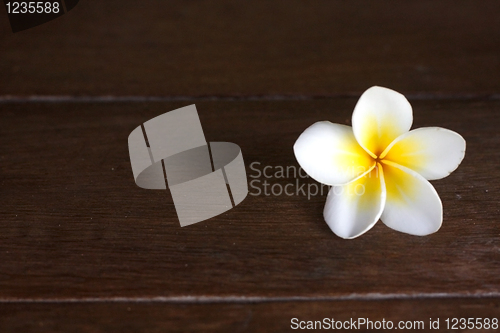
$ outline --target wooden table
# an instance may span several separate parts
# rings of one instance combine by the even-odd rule
[[[500,3],[496,1],[250,1],[82,1],[74,10],[42,26],[13,34],[6,19],[0,22],[0,185],[0,332],[291,332],[291,319],[308,320],[367,318],[373,321],[423,321],[428,331],[430,318],[441,321],[438,331],[446,331],[446,318],[500,318],[499,134],[500,120]],[[249,165],[298,167],[291,146],[305,128],[319,119],[348,124],[359,94],[372,85],[388,86],[407,95],[414,108],[414,127],[440,126],[460,132],[467,141],[467,154],[460,168],[447,178],[433,182],[444,204],[444,223],[438,232],[425,238],[401,234],[378,223],[370,232],[354,240],[342,240],[332,233],[321,216],[326,196],[250,195],[234,209],[209,220],[181,229],[169,191],[142,190],[133,182],[126,137],[136,126],[164,112],[195,103],[208,141],[231,141],[241,146],[248,177],[257,175]],[[295,178],[273,178],[268,183],[285,185]],[[315,185],[309,178],[299,181]]]

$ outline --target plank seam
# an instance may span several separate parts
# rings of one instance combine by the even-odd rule
[[[102,103],[125,102],[165,102],[188,101],[302,101],[317,100],[339,98],[356,98],[360,96],[360,93],[346,93],[344,94],[306,95],[221,95],[179,96],[142,96],[138,95],[120,96],[111,95],[93,96],[50,95],[30,95],[26,96],[18,95],[0,95],[0,104],[13,103]],[[409,100],[500,100],[500,94],[426,94],[404,94]]]
[[[43,298],[23,298],[19,299],[13,298],[0,298],[0,304],[9,303],[160,303],[183,304],[201,304],[234,303],[240,304],[253,303],[297,302],[328,301],[371,301],[394,300],[413,300],[436,299],[449,299],[466,298],[470,299],[485,298],[496,298],[500,297],[500,292],[489,292],[485,293],[431,293],[409,294],[383,294],[375,293],[362,295],[360,294],[353,294],[337,296],[301,296],[279,297],[243,296],[180,296],[164,297],[160,296],[154,297],[94,297],[72,298],[55,298],[51,299]]]

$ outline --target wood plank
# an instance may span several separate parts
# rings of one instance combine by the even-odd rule
[[[357,320],[363,318],[371,321],[374,325],[385,320],[385,325],[401,325],[421,327],[420,331],[430,331],[430,319],[435,323],[439,319],[439,329],[434,324],[432,332],[449,332],[446,326],[446,318],[498,318],[500,311],[500,299],[443,299],[405,300],[323,302],[279,302],[248,304],[176,304],[154,303],[28,303],[0,304],[0,326],[3,332],[121,332],[273,332],[291,331],[292,319],[296,317],[300,321],[323,321],[325,317],[331,324],[331,320],[345,322],[356,322],[356,331],[365,332],[373,332],[368,324],[358,325]],[[457,329],[453,332],[494,332],[499,330],[491,329],[475,330]]]
[[[13,35],[6,19],[0,23],[1,76],[0,95],[159,95],[164,96],[193,95],[317,95],[358,94],[373,85],[387,86],[406,93],[421,94],[499,94],[500,84],[497,74],[500,70],[500,37],[499,20],[500,2],[493,0],[477,2],[473,0],[455,1],[416,0],[410,1],[332,1],[328,0],[303,2],[299,0],[238,2],[228,1],[191,2],[169,1],[82,1],[70,12],[51,22]]]
[[[0,299],[76,299],[84,297],[182,297],[186,296],[247,297],[370,297],[374,295],[498,295],[500,291],[498,208],[500,183],[498,178],[500,101],[462,100],[414,100],[414,127],[441,126],[457,131],[466,138],[468,146],[466,157],[459,169],[447,178],[433,183],[442,199],[444,207],[444,224],[440,231],[428,237],[417,237],[395,232],[379,223],[368,233],[355,240],[342,240],[331,232],[321,216],[326,196],[261,196],[249,195],[238,207],[212,219],[184,228],[179,226],[172,200],[167,192],[140,189],[133,182],[127,146],[127,135],[141,123],[167,111],[189,104],[185,102],[125,103],[0,103],[2,118],[0,168]],[[292,152],[292,144],[306,127],[319,120],[348,123],[356,98],[294,101],[205,101],[197,104],[207,141],[233,141],[241,146],[249,178],[258,174],[249,167],[254,162],[260,162],[260,171],[266,166],[298,166]],[[296,178],[268,178],[269,184],[295,184]],[[300,178],[299,183],[316,184],[312,180]]]

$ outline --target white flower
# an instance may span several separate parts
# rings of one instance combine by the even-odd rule
[[[465,151],[465,140],[457,133],[440,127],[427,127],[409,131],[413,119],[411,106],[403,95],[390,89],[375,86],[365,91],[358,101],[352,116],[352,127],[325,121],[317,122],[305,130],[297,140],[294,146],[294,153],[300,165],[311,177],[319,182],[333,186],[329,191],[324,211],[324,217],[331,230],[340,237],[349,239],[359,236],[372,228],[379,219],[389,227],[398,231],[421,236],[436,232],[442,224],[442,203],[435,189],[428,181],[444,178],[456,169],[464,157]]]

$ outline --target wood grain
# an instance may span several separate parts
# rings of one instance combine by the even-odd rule
[[[139,124],[155,116],[190,103],[182,102],[133,103],[0,103],[2,118],[1,146],[0,277],[0,300],[42,299],[57,300],[102,297],[142,298],[227,297],[327,297],[331,299],[426,296],[488,296],[500,294],[498,207],[500,183],[498,179],[500,102],[495,100],[413,100],[415,126],[441,126],[460,132],[467,141],[467,155],[460,168],[447,178],[433,183],[442,199],[444,207],[444,224],[440,231],[428,237],[416,237],[392,231],[380,223],[360,238],[349,241],[338,238],[329,229],[321,215],[326,196],[258,196],[250,195],[237,207],[215,218],[184,228],[179,226],[171,197],[164,191],[144,190],[136,187],[131,173],[127,144],[128,133]],[[313,122],[327,119],[333,122],[348,123],[356,98],[337,98],[305,101],[206,101],[197,104],[207,141],[233,141],[241,146],[250,181],[258,174],[249,167],[254,162],[260,162],[260,171],[266,166],[297,166],[291,147],[300,133]],[[297,182],[291,175],[287,178],[266,179],[271,184],[285,184]],[[299,178],[300,183],[315,184],[312,180]]]
[[[312,320],[332,317],[343,320],[358,317],[394,320],[427,320],[440,317],[443,332],[446,317],[475,318],[500,317],[500,234],[498,224],[499,205],[500,121],[500,2],[492,0],[329,1],[178,1],[82,0],[74,9],[54,21],[13,35],[6,19],[0,21],[0,332],[289,332],[291,317]],[[466,157],[459,169],[445,179],[433,182],[444,204],[443,228],[429,237],[416,237],[395,232],[380,223],[357,240],[343,241],[331,232],[321,217],[326,195],[255,195],[265,181],[276,189],[290,183],[314,191],[316,182],[302,177],[255,177],[265,166],[298,168],[291,147],[304,128],[319,120],[348,124],[358,96],[371,85],[386,86],[407,94],[414,108],[414,127],[439,126],[458,131],[467,141]],[[242,149],[249,181],[255,181],[250,195],[236,208],[209,220],[181,229],[169,191],[140,190],[133,181],[126,138],[136,126],[162,113],[196,102],[207,140],[236,142]]]
[[[0,304],[0,325],[5,331],[20,332],[100,332],[104,333],[153,332],[280,332],[291,331],[291,318],[306,321],[321,321],[325,318],[343,322],[365,318],[373,322],[385,320],[385,322],[391,321],[395,327],[402,321],[404,325],[417,325],[414,321],[422,321],[425,328],[417,331],[450,332],[446,327],[446,318],[498,318],[500,311],[500,301],[497,297],[490,299],[388,300],[383,301],[301,302],[282,302],[239,304],[178,304],[152,303],[71,303],[67,304],[53,303],[24,303]],[[491,329],[479,330],[456,329],[452,332],[494,332],[499,330]],[[439,329],[429,329],[431,317],[433,321],[439,320]],[[357,326],[357,332],[371,332],[375,331],[364,326]]]
[[[0,95],[149,95],[170,96],[312,95],[317,96],[356,95],[373,85],[387,86],[405,93],[432,95],[499,94],[500,48],[500,3],[494,0],[478,1],[471,0],[455,1],[416,0],[410,1],[304,1],[296,0],[236,2],[230,1],[122,1],[88,1],[82,1],[71,11],[56,20],[33,29],[13,34],[6,19],[0,22],[0,74]]]

